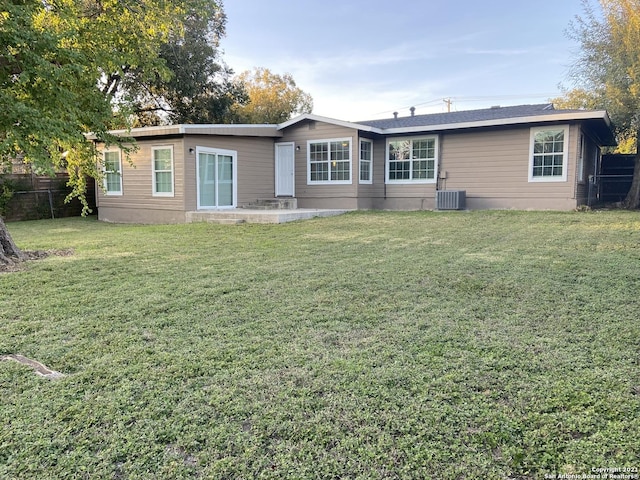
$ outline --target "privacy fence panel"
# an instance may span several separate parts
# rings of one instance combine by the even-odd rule
[[[71,190],[66,186],[67,178],[65,174],[59,174],[54,177],[39,176],[31,174],[6,174],[0,176],[0,213],[6,221],[32,220],[50,218],[57,218],[82,215],[82,204],[76,198],[65,204],[65,199]],[[95,187],[93,181],[89,181],[87,189],[87,199],[90,207],[95,211]]]

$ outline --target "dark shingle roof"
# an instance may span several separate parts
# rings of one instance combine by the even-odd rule
[[[551,115],[566,112],[576,112],[580,110],[555,110],[552,104],[536,104],[534,105],[525,105],[501,107],[445,113],[427,114],[378,120],[360,121],[355,123],[383,129],[444,125],[460,123],[477,122],[524,117]]]

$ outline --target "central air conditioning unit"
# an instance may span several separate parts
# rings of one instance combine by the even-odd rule
[[[452,190],[437,190],[436,205],[436,210],[461,210],[465,209],[466,197],[466,191]]]

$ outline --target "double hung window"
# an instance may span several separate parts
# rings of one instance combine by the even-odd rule
[[[428,137],[410,138],[402,138],[390,139],[387,144],[386,181],[390,183],[434,183],[436,178],[437,162],[436,163],[438,146],[437,137],[433,136]]]
[[[351,138],[344,139],[316,140],[308,142],[308,184],[351,184]]]
[[[103,154],[104,191],[106,195],[123,195],[122,178],[122,172],[121,153],[118,149],[113,151],[104,151]]]
[[[531,129],[530,161],[529,170],[529,182],[567,181],[567,152],[569,127],[551,127],[549,128],[535,128]]]
[[[373,146],[373,141],[361,139],[360,142],[359,169],[359,179],[360,183],[364,184],[368,184],[372,183],[372,176]]]

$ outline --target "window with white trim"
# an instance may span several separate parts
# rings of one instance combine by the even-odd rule
[[[436,179],[438,142],[436,136],[428,136],[430,137],[404,138],[389,139],[387,146],[386,177],[386,181],[390,183],[435,183]]]
[[[567,173],[568,144],[569,130],[568,126],[558,126],[560,127],[537,128],[531,128],[531,137],[529,171],[529,182],[537,182],[567,181]]]
[[[360,183],[367,184],[371,184],[372,182],[373,141],[362,139],[360,140],[359,169],[359,179]]]
[[[351,138],[345,138],[343,139],[318,140],[308,141],[308,184],[351,184]]]
[[[115,150],[113,151],[104,151],[103,154],[104,191],[106,195],[123,195],[122,180],[122,170],[121,155],[119,150]]]
[[[173,147],[171,146],[152,147],[153,192],[153,196],[174,196],[174,182]]]

